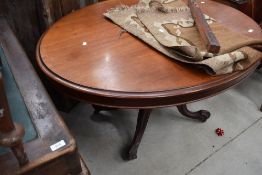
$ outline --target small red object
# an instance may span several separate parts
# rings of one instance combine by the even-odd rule
[[[224,134],[224,130],[220,128],[217,128],[215,131],[218,136],[223,136]]]

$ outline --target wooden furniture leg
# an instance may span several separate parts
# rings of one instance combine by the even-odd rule
[[[24,134],[25,136],[25,131],[23,127],[19,124],[13,123],[8,105],[7,99],[5,93],[4,85],[3,83],[2,74],[0,74],[0,112],[0,146],[9,147],[12,151],[18,161],[20,166],[25,165],[28,161],[27,155],[24,151],[24,149],[22,141]]]
[[[24,146],[22,140],[18,142],[15,146],[11,147],[12,153],[14,154],[18,161],[20,166],[22,166],[28,163],[29,162],[26,152],[25,154]]]
[[[13,129],[9,131],[5,132],[2,132],[1,130],[0,137],[0,145],[2,146],[11,148],[12,151],[18,161],[20,166],[22,166],[28,163],[28,159],[23,146],[22,140],[25,133],[24,129],[21,125],[14,123],[12,123],[13,127]],[[1,126],[2,124],[2,123],[0,124]]]
[[[210,116],[210,112],[205,110],[202,110],[194,112],[189,111],[186,105],[180,105],[178,106],[177,107],[179,112],[183,115],[189,118],[201,121],[201,122],[205,122]]]
[[[136,129],[135,134],[130,146],[129,147],[128,152],[127,150],[126,156],[127,160],[132,160],[137,158],[137,151],[142,138],[147,125],[148,120],[152,109],[140,109],[138,115]]]

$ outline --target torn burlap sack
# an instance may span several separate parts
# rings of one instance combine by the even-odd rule
[[[253,45],[262,45],[262,39],[251,38],[228,29],[214,19],[206,15],[205,18],[213,32],[217,38],[221,46],[220,52],[217,54],[208,53],[201,40],[200,35],[195,25],[189,7],[180,0],[140,0],[139,3],[130,7],[122,5],[107,11],[104,15],[109,18],[115,23],[169,57],[182,62],[195,65],[198,67],[204,68],[209,74],[216,75],[231,73],[235,71],[243,70],[262,57],[262,53],[252,48]]]

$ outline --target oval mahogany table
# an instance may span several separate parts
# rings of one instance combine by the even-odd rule
[[[71,96],[88,102],[94,105],[97,111],[103,109],[102,107],[119,108],[135,108],[139,109],[136,130],[133,140],[127,152],[127,159],[135,159],[137,156],[137,150],[145,129],[152,109],[154,108],[170,106],[177,106],[180,112],[184,115],[190,118],[197,119],[203,122],[209,117],[210,112],[202,110],[195,112],[190,112],[187,108],[185,104],[215,95],[237,84],[250,75],[251,75],[258,65],[259,61],[246,70],[226,75],[216,77],[208,75],[202,71],[188,65],[173,60],[166,57],[138,39],[130,34],[126,33],[121,33],[122,29],[103,16],[103,13],[109,9],[121,4],[131,5],[138,1],[132,0],[111,0],[95,4],[74,12],[55,23],[42,37],[39,42],[37,49],[37,61],[40,68],[44,73],[59,90]],[[238,11],[230,7],[208,0],[202,0],[206,2],[199,4],[204,12],[232,29],[252,37],[262,37],[262,32],[258,25],[250,18]],[[255,31],[249,34],[249,28]]]

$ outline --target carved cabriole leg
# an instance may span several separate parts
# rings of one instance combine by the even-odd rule
[[[177,106],[178,109],[181,114],[189,118],[201,121],[201,122],[205,122],[210,116],[210,112],[205,110],[201,110],[196,112],[193,112],[189,111],[186,105],[181,105]]]
[[[148,120],[152,109],[140,109],[139,112],[137,120],[137,122],[135,134],[130,146],[127,152],[126,158],[129,160],[132,160],[137,158],[137,151],[142,138],[147,125]]]

